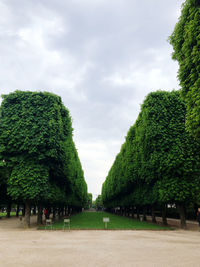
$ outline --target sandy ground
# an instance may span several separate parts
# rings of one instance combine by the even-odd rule
[[[199,231],[199,225],[197,221],[190,221],[188,220],[186,221],[187,225],[187,229],[190,230],[195,231]],[[168,218],[167,221],[169,225],[176,228],[180,228],[180,220],[178,219],[174,219]],[[162,223],[162,218],[160,217],[156,217],[157,223],[163,224]],[[147,219],[150,223],[152,219],[151,216],[147,216]]]
[[[0,220],[0,267],[24,266],[35,267],[52,267],[70,266],[87,267],[105,266],[113,267],[117,266],[121,267],[138,266],[160,266],[158,267],[167,266],[183,266],[195,267],[200,266],[200,232],[194,231],[183,231],[179,230],[173,231],[69,231],[37,231],[34,227],[29,230],[24,230],[21,222],[15,218]],[[34,223],[35,218],[32,218],[32,222]]]

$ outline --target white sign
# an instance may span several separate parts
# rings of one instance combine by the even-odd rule
[[[103,222],[110,222],[110,219],[105,217],[104,219],[103,217]]]

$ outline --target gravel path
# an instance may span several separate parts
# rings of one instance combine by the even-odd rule
[[[176,230],[178,231],[72,231],[68,232],[58,231],[38,231],[34,228],[27,230],[23,230],[21,222],[15,218],[5,219],[0,220],[0,266],[5,267],[16,267],[20,266],[39,267],[61,267],[65,266],[92,267],[100,266],[105,267],[109,266],[113,267],[117,266],[122,267],[147,266],[157,266],[161,267],[168,266],[172,267],[177,266],[183,267],[200,266],[200,232]],[[32,218],[33,226],[35,218]]]
[[[192,221],[187,220],[186,222],[187,224],[187,228],[188,230],[199,231],[199,225],[197,221]],[[180,228],[180,219],[177,219],[167,218],[167,221],[169,225],[177,228]],[[157,222],[161,223],[162,222],[162,218],[160,217],[156,217]],[[147,216],[147,219],[150,223],[152,219],[151,216]]]

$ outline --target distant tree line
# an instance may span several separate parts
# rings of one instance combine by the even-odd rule
[[[200,143],[191,136],[185,129],[186,111],[186,107],[180,95],[179,91],[166,92],[162,91],[157,91],[148,95],[141,107],[141,111],[136,122],[129,130],[124,144],[122,145],[120,153],[116,157],[114,162],[102,187],[102,198],[104,206],[108,209],[113,211],[117,211],[123,214],[137,214],[138,218],[141,211],[145,218],[148,209],[151,213],[153,222],[156,221],[155,214],[155,210],[161,210],[164,225],[167,223],[166,216],[166,209],[168,205],[176,205],[179,211],[182,229],[186,227],[186,208],[191,205],[200,204]]]
[[[88,196],[87,201],[84,208],[87,209],[88,209],[92,208],[92,197],[93,199],[92,193],[88,193]]]
[[[32,206],[37,206],[38,210],[38,224],[42,223],[42,209],[47,207],[48,215],[52,210],[54,218],[56,210],[60,213],[78,211],[87,203],[88,199],[86,183],[84,179],[84,175],[75,145],[72,136],[72,124],[69,112],[63,104],[60,97],[47,92],[27,92],[17,91],[2,96],[3,100],[0,109],[0,203],[8,206],[8,212],[12,203],[25,206],[25,222],[27,227],[30,227],[30,211]]]
[[[94,202],[94,206],[96,210],[103,210],[103,207],[102,196],[100,195],[99,194]]]

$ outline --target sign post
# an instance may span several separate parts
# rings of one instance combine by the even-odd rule
[[[70,219],[64,219],[63,226],[63,230],[65,230],[65,228],[68,224],[68,228],[70,232]]]
[[[105,224],[105,229],[107,229],[107,223],[111,221],[110,220],[108,217],[104,217],[103,220],[103,221]]]

